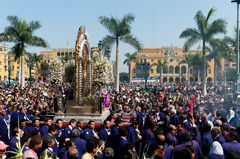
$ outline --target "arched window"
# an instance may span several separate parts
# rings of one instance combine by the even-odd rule
[[[169,69],[169,73],[172,74],[174,73],[174,66],[170,66]]]
[[[167,77],[164,77],[163,80],[163,82],[167,82]]]
[[[57,56],[60,56],[60,52],[59,53],[58,51]]]
[[[186,78],[184,77],[182,77],[181,82],[185,82],[186,80]]]
[[[163,67],[163,74],[167,74],[168,72],[168,67]]]
[[[169,82],[173,82],[173,78],[171,76],[169,79]]]
[[[181,69],[181,74],[186,74],[186,66],[182,66]]]
[[[62,51],[61,56],[64,56],[64,52],[63,53]]]
[[[176,77],[175,82],[180,82],[180,78],[178,77]]]
[[[175,69],[175,74],[179,74],[179,70],[180,70],[179,66],[176,66]]]

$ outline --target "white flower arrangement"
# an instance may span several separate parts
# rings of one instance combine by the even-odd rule
[[[94,73],[93,74],[93,82],[97,85],[101,87],[101,86],[109,84],[113,82],[114,82],[113,71],[112,65],[111,61],[110,61],[105,57],[103,55],[99,55],[99,56],[93,58],[93,62],[92,65]]]

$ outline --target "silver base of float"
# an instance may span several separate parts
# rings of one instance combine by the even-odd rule
[[[56,113],[54,118],[54,122],[58,119],[62,119],[63,121],[63,123],[67,123],[72,119],[78,120],[81,119],[85,122],[89,122],[87,121],[91,120],[95,121],[96,124],[102,124],[105,119],[110,115],[110,111],[108,110],[104,110],[104,108],[101,114],[99,113],[85,113],[87,112],[83,113]]]

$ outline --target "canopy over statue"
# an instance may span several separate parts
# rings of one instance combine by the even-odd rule
[[[76,84],[74,96],[75,96],[75,101],[80,104],[82,103],[82,99],[83,97],[87,97],[91,95],[92,87],[92,72],[90,48],[88,40],[88,35],[84,26],[81,26],[79,29],[75,47],[75,54],[76,52],[75,58],[75,62]]]

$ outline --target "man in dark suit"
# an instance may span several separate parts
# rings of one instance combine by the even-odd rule
[[[75,128],[72,132],[72,136],[71,140],[75,143],[76,147],[76,148],[78,151],[78,158],[80,159],[84,153],[84,152],[86,148],[86,141],[82,139],[80,139],[80,132],[76,129]]]
[[[160,108],[158,106],[156,107],[155,108],[155,113],[154,118],[155,116],[155,122],[157,123],[158,127],[162,127],[164,125],[162,124],[166,124],[167,119],[166,121],[166,115],[162,112],[160,112]]]
[[[98,140],[99,138],[98,134],[96,130],[94,130],[95,128],[95,122],[92,120],[91,119],[88,123],[88,127],[83,131],[83,135],[82,135],[84,140],[86,141],[92,136],[96,137]]]
[[[10,124],[5,117],[6,113],[6,112],[3,108],[0,113],[0,126],[1,124],[0,133],[0,140],[4,142],[4,143],[8,145],[9,144],[10,134]]]
[[[213,129],[212,127],[211,133],[214,141],[218,141],[221,145],[226,142],[226,141],[222,134],[221,135],[221,131],[220,128],[216,127],[214,127]]]
[[[170,123],[176,126],[179,122],[179,118],[177,114],[176,113],[176,109],[171,109],[170,112],[170,116],[171,114],[170,119]]]
[[[123,120],[119,117],[117,117],[117,119],[113,122],[115,122],[115,126],[112,128],[111,133],[112,136],[117,136],[119,132],[118,131],[119,127],[123,126],[122,122],[123,124]]]
[[[124,127],[119,127],[119,134],[117,138],[114,146],[114,150],[116,153],[117,158],[120,158],[121,156],[122,153],[123,155],[123,150],[124,146],[128,143],[127,136],[128,138],[128,132],[126,128]]]
[[[30,126],[28,130],[31,132],[36,130],[39,131],[40,131],[40,127],[38,126],[40,126],[40,122],[39,119],[33,119],[32,121],[33,125],[31,127]]]
[[[71,119],[69,122],[68,126],[64,129],[60,138],[61,142],[62,141],[66,138],[70,138],[73,130],[76,126],[76,120],[75,119]]]
[[[128,142],[133,144],[134,146],[136,142],[140,139],[141,139],[140,133],[138,129],[139,124],[138,123],[136,120],[133,120],[131,126],[128,127],[128,136],[127,138]]]
[[[62,125],[63,127],[63,123],[62,119],[57,119],[56,122],[57,129],[57,133],[55,134],[55,138],[59,141],[60,138],[62,134],[63,130]]]
[[[84,122],[81,118],[79,121],[78,119],[77,126],[74,128],[77,129],[80,133],[81,136],[83,133]]]
[[[58,143],[55,137],[55,136],[57,132],[57,126],[55,125],[51,125],[48,130],[49,133],[47,134],[53,137],[54,143],[54,144],[52,148],[56,155],[57,153],[58,155],[58,150],[59,146],[58,148]]]
[[[104,120],[104,128],[102,128],[99,132],[99,139],[105,141],[107,141],[108,138],[111,134],[111,129],[110,128],[111,124],[109,120]]]
[[[48,133],[49,126],[53,125],[52,124],[52,119],[48,118],[45,119],[45,124],[41,127],[40,132],[41,136],[43,137],[47,135]]]

